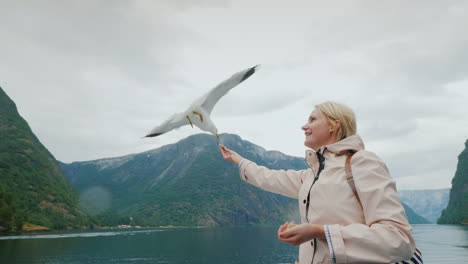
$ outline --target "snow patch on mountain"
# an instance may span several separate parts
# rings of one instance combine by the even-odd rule
[[[121,157],[113,158],[109,158],[97,160],[93,163],[100,169],[98,170],[111,169],[117,168],[123,165],[129,161],[133,159],[134,155],[130,155]]]

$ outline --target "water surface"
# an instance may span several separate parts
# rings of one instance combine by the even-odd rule
[[[209,228],[177,229],[119,230],[55,233],[32,235],[0,237],[0,263],[4,264],[29,263],[46,264],[103,263],[127,264],[134,263],[258,263],[262,264],[283,263],[293,263],[297,256],[297,247],[276,241],[276,227],[250,227],[246,228]],[[413,234],[419,247],[423,252],[425,263],[465,263],[468,258],[468,227],[443,225],[414,225]]]

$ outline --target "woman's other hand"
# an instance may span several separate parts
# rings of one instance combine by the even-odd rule
[[[237,153],[227,148],[223,145],[221,143],[220,147],[220,151],[223,157],[226,161],[230,161],[236,163],[234,164],[239,165],[240,162],[243,158]]]
[[[286,223],[280,226],[278,230],[278,239],[283,242],[289,243],[295,246],[302,244],[315,238],[326,239],[324,230],[322,225],[312,224],[304,224],[296,225],[293,227],[288,228],[287,226],[295,223],[290,223],[286,222]]]

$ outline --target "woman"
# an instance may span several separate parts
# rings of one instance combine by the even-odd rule
[[[332,102],[325,102],[316,106],[303,128],[305,135],[305,146],[312,149],[306,151],[306,161],[310,168],[302,171],[286,170],[271,170],[243,158],[237,153],[221,145],[220,150],[225,160],[233,162],[239,166],[241,179],[265,190],[298,199],[302,224],[289,228],[287,222],[278,228],[278,240],[295,245],[299,245],[299,263],[390,263],[410,259],[415,249],[415,244],[411,234],[411,229],[398,195],[395,182],[391,177],[383,161],[373,153],[365,150],[363,142],[356,132],[356,124],[354,112],[345,105]],[[353,153],[351,165],[356,191],[356,195],[345,178],[345,163],[347,156]]]

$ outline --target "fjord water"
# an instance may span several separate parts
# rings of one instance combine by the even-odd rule
[[[282,263],[293,263],[297,256],[297,248],[293,246],[279,242],[276,238],[276,227],[247,227],[245,228],[202,228],[180,229],[116,230],[85,232],[71,232],[65,233],[16,236],[6,236],[0,237],[0,263],[10,264],[23,263],[63,264],[80,263],[116,263],[120,264],[141,263]],[[425,263],[465,263],[468,258],[468,227],[444,225],[415,225],[413,232],[418,246],[423,252]]]

